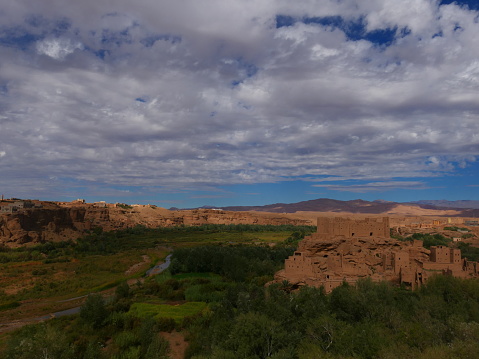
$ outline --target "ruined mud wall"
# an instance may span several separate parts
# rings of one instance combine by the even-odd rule
[[[363,220],[335,217],[336,218],[324,217],[319,217],[317,221],[318,225],[318,229],[316,237],[325,239],[326,238],[334,238],[340,236],[345,238],[364,237],[389,238],[389,219],[385,217],[379,220],[375,218],[367,218]]]

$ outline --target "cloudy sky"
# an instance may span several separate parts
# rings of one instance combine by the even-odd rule
[[[479,199],[479,6],[477,1],[395,0],[112,0],[63,1],[59,0],[0,0],[0,192],[9,197],[67,200],[79,198],[112,202],[145,203],[184,208],[205,205],[254,205],[322,198],[407,201],[423,199]]]

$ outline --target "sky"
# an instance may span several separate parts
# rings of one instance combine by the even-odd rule
[[[296,202],[318,198],[384,200],[403,202],[430,199],[479,199],[479,1],[398,0],[114,0],[61,1],[57,0],[0,0],[0,193],[7,197],[65,201],[81,198],[92,201],[155,204],[159,206],[185,208],[202,206],[255,205]]]

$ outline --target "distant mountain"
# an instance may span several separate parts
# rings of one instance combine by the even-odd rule
[[[324,198],[319,199],[287,204],[283,203],[279,203],[261,206],[242,206],[216,207],[230,211],[255,211],[281,213],[292,213],[300,211],[321,212],[341,212],[377,214],[387,212],[399,204],[394,202],[378,201],[371,202],[358,199],[349,201],[343,201]]]
[[[382,200],[367,201],[359,199],[347,201],[343,201],[325,198],[311,200],[294,203],[278,203],[260,206],[229,206],[225,207],[209,206],[205,206],[197,208],[182,209],[184,210],[201,209],[217,209],[240,212],[245,211],[251,211],[281,213],[310,212],[345,212],[363,214],[378,214],[390,212],[399,205],[414,207],[431,210],[454,210],[460,212],[455,215],[475,217],[479,214],[479,201],[466,200],[458,201],[436,200],[423,200],[412,202],[401,202],[401,203]],[[175,208],[170,208],[170,210],[178,210]]]
[[[455,201],[441,200],[419,200],[421,201],[410,202],[410,204],[416,204],[422,206],[426,205],[427,206],[433,206],[437,208],[444,208],[467,209],[479,209],[479,201],[475,200],[459,200]]]

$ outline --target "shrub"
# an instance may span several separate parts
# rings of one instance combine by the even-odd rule
[[[138,337],[134,332],[130,331],[123,331],[118,334],[114,339],[114,343],[121,349],[125,349],[131,346],[135,346],[140,344],[139,338]]]
[[[80,317],[86,322],[96,329],[102,327],[109,313],[106,308],[104,298],[99,294],[90,294],[85,303],[80,309]]]
[[[15,308],[20,306],[21,304],[17,301],[11,301],[9,302],[8,302],[0,304],[0,311],[2,311]]]
[[[158,328],[160,331],[169,332],[173,331],[175,329],[176,325],[175,321],[173,318],[165,317],[159,317],[161,318],[157,318],[157,322]]]
[[[121,203],[117,204],[117,207],[124,209],[131,209],[134,208],[130,205],[124,204],[119,204]]]
[[[119,300],[125,298],[129,298],[130,296],[130,288],[126,281],[124,281],[118,285],[115,292],[115,296],[116,300]]]
[[[30,325],[21,328],[18,332],[14,333],[10,341],[6,352],[4,358],[9,359],[51,358],[62,359],[68,359],[73,357],[74,350],[73,346],[68,341],[68,339],[63,331],[43,322],[42,324]]]

